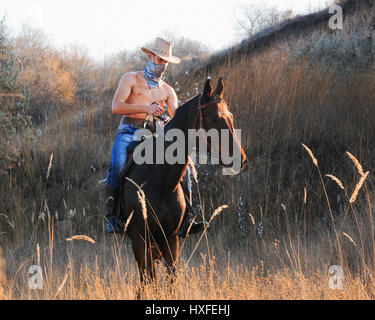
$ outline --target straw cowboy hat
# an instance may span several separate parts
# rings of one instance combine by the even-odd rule
[[[172,55],[172,46],[171,42],[169,42],[163,39],[158,37],[155,41],[153,47],[151,48],[142,47],[141,50],[147,54],[152,53],[169,62],[175,64],[181,63],[181,59]]]

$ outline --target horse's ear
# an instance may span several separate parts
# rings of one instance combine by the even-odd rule
[[[206,81],[203,92],[202,97],[203,99],[207,99],[211,97],[213,91],[213,87],[212,87],[210,78],[209,77]]]
[[[221,99],[223,98],[224,88],[224,84],[221,76],[218,81],[217,88],[216,86],[215,94],[219,96],[220,100]]]

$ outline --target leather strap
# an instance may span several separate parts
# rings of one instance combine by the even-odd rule
[[[154,125],[153,122],[149,120],[145,121],[145,119],[133,118],[129,117],[125,117],[123,121],[123,124],[129,124],[139,129],[141,128],[146,128],[151,130],[151,132],[153,127],[154,129]],[[146,126],[144,127],[144,123],[146,123]]]

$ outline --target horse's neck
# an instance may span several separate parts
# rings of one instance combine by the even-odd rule
[[[166,128],[167,130],[174,129],[178,129],[184,132],[186,137],[189,129],[193,129],[196,124],[198,112],[198,107],[199,96],[196,96],[178,108],[172,120],[167,124]]]

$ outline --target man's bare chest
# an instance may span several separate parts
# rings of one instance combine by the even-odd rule
[[[162,102],[166,102],[168,96],[166,91],[163,87],[151,89],[147,86],[148,87],[141,85],[143,86],[134,86],[132,89],[131,96],[132,100],[142,101],[150,103],[155,102],[161,103]]]

